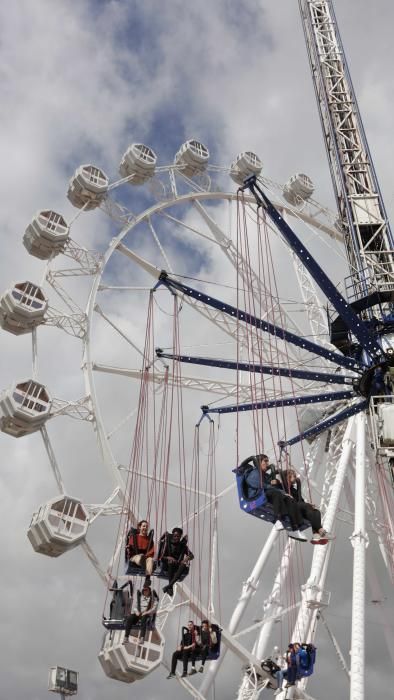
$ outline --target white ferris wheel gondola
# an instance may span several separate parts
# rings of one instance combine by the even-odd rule
[[[34,513],[27,533],[28,538],[36,552],[53,557],[57,557],[79,545],[85,538],[89,523],[89,514],[84,505],[77,499],[64,495],[52,499],[40,507],[38,511]]]
[[[16,335],[24,334],[32,331],[32,329],[43,323],[48,306],[48,301],[44,293],[40,287],[26,280],[25,282],[15,283],[12,288],[7,290],[0,298],[0,324],[2,328]]]
[[[104,171],[97,167],[90,164],[80,165],[75,172],[69,183],[67,195],[71,203],[76,207],[80,209],[91,210],[97,208],[106,197],[108,190],[109,180]]]
[[[51,210],[44,210],[37,213],[26,229],[23,239],[23,243],[30,254],[40,259],[45,260],[52,258],[63,251],[69,239],[69,227],[61,214]]]
[[[208,163],[210,155],[208,148],[200,142],[194,139],[190,139],[183,144],[175,155],[174,164],[178,166],[182,166],[181,172],[188,177],[193,177],[203,172],[205,169]]]
[[[128,178],[129,183],[133,185],[142,185],[154,176],[157,159],[155,152],[147,145],[139,143],[133,143],[128,147],[121,160],[119,168],[120,175],[124,178]]]
[[[253,175],[259,176],[261,173],[263,165],[259,157],[254,152],[249,151],[239,153],[231,165],[230,172],[231,177],[238,185],[243,185],[246,178]]]
[[[45,386],[31,379],[23,381],[14,384],[0,394],[0,427],[3,432],[15,437],[21,437],[32,433],[40,429],[48,419],[52,403],[51,397]]]
[[[286,201],[295,206],[301,204],[310,199],[314,191],[314,186],[312,181],[308,176],[303,173],[297,173],[288,180],[283,189],[283,195]]]

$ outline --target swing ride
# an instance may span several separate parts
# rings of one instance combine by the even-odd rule
[[[24,243],[28,253],[47,262],[43,282],[16,282],[0,298],[0,326],[16,336],[32,333],[32,376],[14,383],[0,395],[0,430],[14,437],[40,433],[59,492],[34,513],[27,535],[35,551],[54,558],[80,545],[106,586],[102,618],[105,631],[98,659],[107,677],[130,684],[142,680],[168,664],[185,620],[207,621],[217,638],[205,655],[192,644],[202,675],[177,677],[192,698],[209,698],[229,650],[237,659],[238,700],[255,700],[261,695],[308,700],[307,679],[319,677],[319,652],[314,644],[322,620],[350,682],[350,700],[364,699],[365,665],[366,548],[370,540],[381,555],[389,577],[394,583],[394,539],[392,469],[394,454],[394,243],[360,116],[331,0],[298,0],[338,208],[335,215],[313,199],[314,185],[307,175],[298,172],[282,187],[266,177],[260,157],[249,151],[240,153],[228,167],[213,165],[208,146],[192,138],[180,146],[171,165],[161,165],[155,152],[146,144],[132,143],[119,162],[120,179],[112,182],[103,170],[92,163],[80,166],[70,181],[67,197],[78,212],[72,222],[52,210],[39,211],[25,231]],[[89,504],[68,493],[46,423],[61,415],[76,418],[92,426],[114,489],[103,503]],[[53,397],[51,387],[40,383],[37,338],[41,326],[55,326],[82,343],[85,395],[72,401]],[[330,566],[335,566],[334,534],[343,522],[352,527],[353,572],[350,670],[323,616],[332,596],[326,589]],[[88,211],[109,217],[111,228],[119,228],[103,252],[91,251],[70,237]],[[300,642],[308,658],[304,666],[291,659],[296,676],[281,688],[269,659],[273,643],[286,647],[288,642]],[[87,540],[98,516],[110,516],[115,523],[113,552],[108,565],[103,567]],[[229,594],[222,573],[236,577],[256,553],[258,537],[263,545],[229,620]],[[299,504],[301,543],[291,538],[293,526],[268,495],[285,478],[289,486],[280,496],[280,507],[288,508],[289,494]],[[262,619],[240,629],[251,599],[262,608]],[[265,453],[274,464],[274,480],[263,484],[259,458]],[[240,550],[229,566],[227,546],[237,531]],[[254,468],[260,481],[255,493],[248,491],[247,477]],[[350,273],[341,292],[336,266]],[[335,262],[321,260],[321,250],[333,252]],[[142,326],[135,310],[146,309],[146,327]],[[254,452],[249,472],[242,465],[246,455]],[[55,291],[61,310],[50,305]],[[85,312],[76,300],[86,294]],[[128,317],[120,315],[127,296]],[[264,592],[256,590],[264,575]]]

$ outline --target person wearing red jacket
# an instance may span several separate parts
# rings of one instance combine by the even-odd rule
[[[154,531],[149,529],[149,521],[143,520],[137,524],[137,528],[131,528],[128,533],[127,537],[126,556],[131,562],[145,570],[145,578],[144,585],[151,586],[151,576],[153,571],[154,559]]]

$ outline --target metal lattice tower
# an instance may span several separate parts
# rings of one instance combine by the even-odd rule
[[[350,301],[379,292],[383,294],[381,301],[391,300],[394,290],[394,273],[393,256],[394,242],[364,130],[331,0],[299,0],[299,4],[322,127],[341,224],[344,230],[345,241],[352,279]]]

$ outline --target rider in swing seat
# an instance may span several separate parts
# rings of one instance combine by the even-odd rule
[[[168,584],[163,588],[163,592],[171,596],[174,594],[173,587],[175,583],[186,576],[189,572],[189,563],[194,559],[194,555],[189,548],[187,542],[188,542],[187,535],[183,535],[183,530],[179,527],[174,527],[171,533],[165,532],[160,539],[158,560],[162,567],[163,572],[168,576]]]
[[[284,527],[282,520],[286,515],[290,519],[291,530],[287,536],[302,542],[306,542],[307,538],[299,531],[299,527],[303,524],[303,518],[294,499],[284,491],[279,472],[275,466],[269,463],[269,457],[264,454],[249,457],[242,462],[238,469],[241,472],[246,471],[245,482],[247,489],[247,494],[249,499],[256,498],[264,488],[267,500],[272,506],[276,520],[274,524],[275,529],[283,531]]]
[[[319,510],[314,505],[304,501],[301,491],[301,481],[294,469],[290,468],[285,470],[281,473],[282,481],[284,489],[294,500],[297,503],[298,509],[304,519],[310,522],[313,533],[311,543],[324,545],[335,538],[322,527],[321,514]]]

